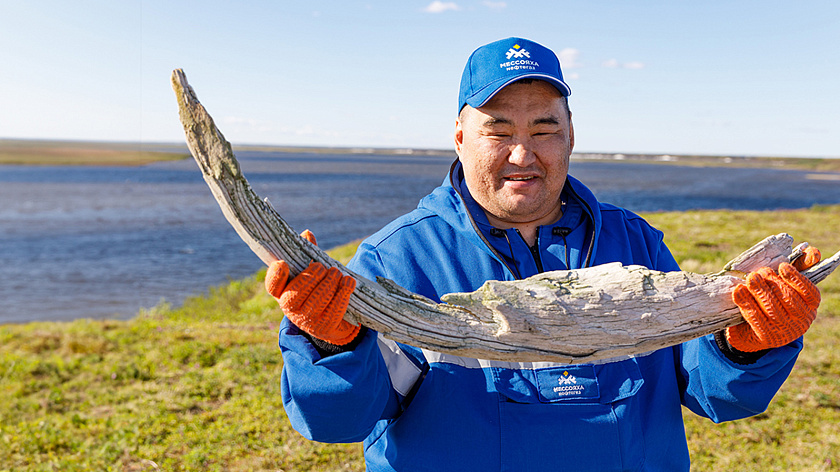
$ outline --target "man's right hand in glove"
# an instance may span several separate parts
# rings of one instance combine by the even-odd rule
[[[290,281],[288,280],[289,268],[285,261],[280,260],[272,263],[269,267],[265,281],[266,290],[277,300],[285,314],[293,324],[313,337],[335,345],[343,346],[352,341],[359,334],[360,326],[355,326],[343,320],[351,295],[355,288],[356,282],[352,276],[342,276],[337,268],[326,269],[322,263],[314,262]],[[314,236],[306,230],[302,236],[314,244]]]

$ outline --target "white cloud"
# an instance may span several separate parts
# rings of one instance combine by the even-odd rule
[[[620,66],[619,62],[615,59],[610,59],[602,63],[602,67],[609,68],[616,68],[620,67]]]
[[[563,48],[558,54],[558,58],[560,62],[563,69],[567,69],[576,68],[580,67],[580,63],[576,62],[579,56],[579,50],[572,48]]]
[[[601,67],[610,68],[638,69],[642,69],[645,67],[644,63],[638,61],[634,61],[625,63],[621,63],[616,59],[613,58],[603,62]]]
[[[484,0],[483,5],[491,9],[495,10],[499,10],[503,9],[507,7],[507,3],[503,1],[485,1]]]
[[[456,11],[461,9],[456,3],[452,2],[443,2],[436,0],[429,4],[423,11],[430,13],[441,13],[450,10]]]
[[[256,126],[259,124],[257,120],[251,118],[247,118],[236,116],[227,116],[220,120],[226,124],[238,125],[243,124],[251,126]]]
[[[238,131],[246,130],[251,131],[264,132],[271,131],[274,127],[272,123],[251,118],[247,118],[235,116],[226,116],[221,120],[226,126],[229,125]]]

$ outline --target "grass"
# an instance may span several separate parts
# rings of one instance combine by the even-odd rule
[[[189,157],[189,152],[168,152],[154,145],[84,142],[40,141],[14,140],[0,140],[0,165],[74,166],[136,166],[148,164],[153,162],[185,159]]]
[[[44,322],[0,326],[0,471],[82,471],[213,470],[364,471],[360,444],[332,445],[308,442],[292,430],[284,413],[278,386],[282,360],[276,345],[276,331],[282,314],[262,288],[262,273],[211,289],[203,296],[190,298],[181,307],[159,306],[126,321],[87,319],[64,323]],[[719,426],[685,411],[686,428],[694,471],[730,470],[747,471],[813,471],[840,470],[840,352],[834,348],[840,336],[840,273],[822,283],[823,302],[817,320],[806,336],[806,348],[791,376],[764,415]],[[702,211],[643,215],[666,232],[668,244],[685,269],[704,273],[719,269],[726,261],[763,237],[783,231],[833,253],[840,248],[840,205],[803,210],[764,212]],[[331,253],[341,260],[351,257],[355,243]]]
[[[823,298],[818,317],[805,337],[806,346],[791,375],[775,398],[768,411],[755,417],[720,425],[715,425],[688,412],[684,415],[692,458],[692,470],[700,471],[725,470],[752,471],[819,471],[840,470],[840,352],[835,348],[840,336],[840,273],[835,273],[820,285]],[[805,240],[824,251],[824,257],[840,250],[840,206],[815,206],[808,210],[761,212],[698,211],[644,215],[666,233],[666,241],[683,269],[698,272],[710,272],[719,269],[729,258],[743,250],[745,241],[757,241],[770,234],[788,232],[799,242]]]

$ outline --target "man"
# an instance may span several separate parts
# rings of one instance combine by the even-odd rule
[[[816,314],[820,292],[790,265],[758,271],[734,291],[734,298],[749,322],[717,334],[642,355],[571,367],[547,362],[516,363],[464,358],[399,344],[341,320],[356,282],[316,263],[287,283],[288,267],[282,261],[271,265],[265,284],[285,311],[279,342],[284,359],[282,392],[285,408],[294,427],[309,439],[327,442],[364,442],[366,464],[370,471],[519,470],[688,470],[690,464],[680,405],[717,422],[746,417],[763,411],[788,375],[802,346],[801,338]],[[543,271],[573,269],[617,261],[664,271],[679,270],[660,233],[630,211],[599,202],[583,184],[567,174],[575,137],[566,98],[570,93],[554,52],[523,38],[510,38],[482,46],[469,57],[461,82],[455,144],[458,156],[443,184],[422,200],[416,210],[399,218],[362,243],[349,268],[370,279],[382,275],[415,292],[437,301],[444,293],[473,291],[486,281],[521,279]],[[819,261],[818,251],[812,250],[797,263],[800,270]]]

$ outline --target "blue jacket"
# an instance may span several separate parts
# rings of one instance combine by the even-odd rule
[[[372,471],[486,471],[497,470],[676,471],[689,469],[689,458],[682,417],[682,406],[717,422],[747,417],[764,411],[788,375],[801,348],[801,341],[773,350],[751,365],[738,365],[724,356],[711,336],[642,355],[618,358],[593,364],[567,366],[550,363],[514,363],[464,358],[394,343],[369,330],[354,350],[322,358],[296,327],[284,319],[279,340],[284,360],[281,388],[286,412],[296,430],[311,440],[326,442],[363,442],[367,467]],[[488,279],[509,280],[531,276],[538,272],[582,267],[618,261],[663,271],[680,270],[663,241],[663,234],[632,212],[599,202],[585,186],[570,176],[563,191],[564,213],[559,222],[538,229],[538,251],[532,252],[517,231],[493,229],[466,190],[457,161],[448,180],[421,201],[417,209],[399,218],[363,242],[349,267],[370,280],[381,275],[412,291],[436,300],[445,293],[473,291]]]

